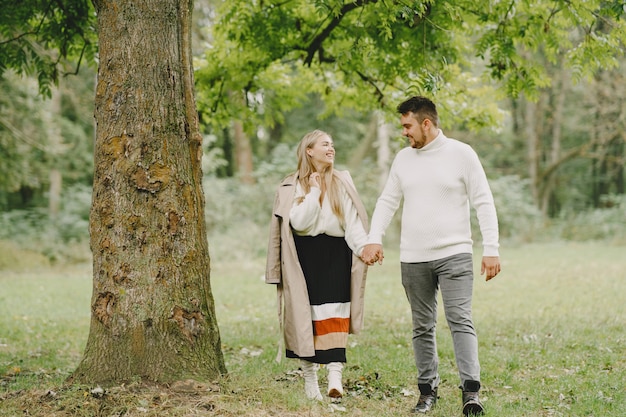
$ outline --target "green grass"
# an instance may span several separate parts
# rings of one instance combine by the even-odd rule
[[[211,276],[228,375],[219,381],[220,393],[174,404],[173,397],[155,403],[154,395],[146,399],[118,396],[117,402],[95,412],[84,401],[85,387],[62,387],[63,381],[79,362],[88,333],[91,290],[90,267],[30,272],[0,272],[0,416],[24,415],[24,392],[36,392],[38,400],[29,402],[28,415],[133,415],[310,416],[314,415],[387,416],[407,415],[416,401],[416,374],[410,341],[411,328],[409,308],[401,286],[397,253],[389,249],[384,264],[369,269],[366,297],[365,329],[361,335],[351,337],[344,383],[348,393],[339,404],[313,404],[305,399],[297,362],[285,359],[276,364],[278,329],[275,288],[263,283],[264,260],[215,259]],[[477,274],[475,285],[474,316],[479,336],[484,401],[488,416],[533,416],[602,417],[623,416],[626,405],[625,309],[626,279],[626,248],[599,243],[570,244],[558,243],[502,248],[503,272],[489,283]],[[438,337],[442,381],[438,406],[430,415],[437,417],[460,416],[460,389],[449,332],[444,317],[440,315]],[[48,390],[60,391],[53,406],[40,398]],[[320,375],[322,385],[327,381],[323,370]]]
[[[90,317],[91,273],[89,268],[84,266],[59,270],[50,268],[27,272],[14,272],[0,271],[0,391],[23,389],[43,384],[56,383],[65,379],[76,366],[81,357],[88,333]]]

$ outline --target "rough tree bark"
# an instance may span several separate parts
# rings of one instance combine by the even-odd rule
[[[192,0],[92,0],[98,16],[100,52],[95,104],[96,133],[94,185],[90,224],[93,271],[92,315],[88,340],[82,360],[70,380],[77,382],[118,383],[139,378],[157,382],[170,382],[183,379],[209,380],[226,371],[221,350],[219,333],[210,286],[210,263],[204,216],[204,197],[201,184],[201,137],[198,131],[191,58],[190,31]]]

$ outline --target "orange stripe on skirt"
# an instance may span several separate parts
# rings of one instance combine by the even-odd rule
[[[350,318],[330,318],[323,320],[313,322],[314,330],[314,335],[320,336],[331,333],[349,333]]]

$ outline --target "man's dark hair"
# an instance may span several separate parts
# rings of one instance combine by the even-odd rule
[[[439,125],[436,105],[428,98],[421,96],[415,96],[410,98],[398,105],[397,109],[400,114],[405,115],[409,113],[413,113],[416,119],[421,123],[425,119],[431,120],[436,127]]]

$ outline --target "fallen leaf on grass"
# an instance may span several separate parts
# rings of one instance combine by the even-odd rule
[[[90,394],[95,398],[102,398],[105,394],[105,393],[104,389],[99,386],[90,391]]]

